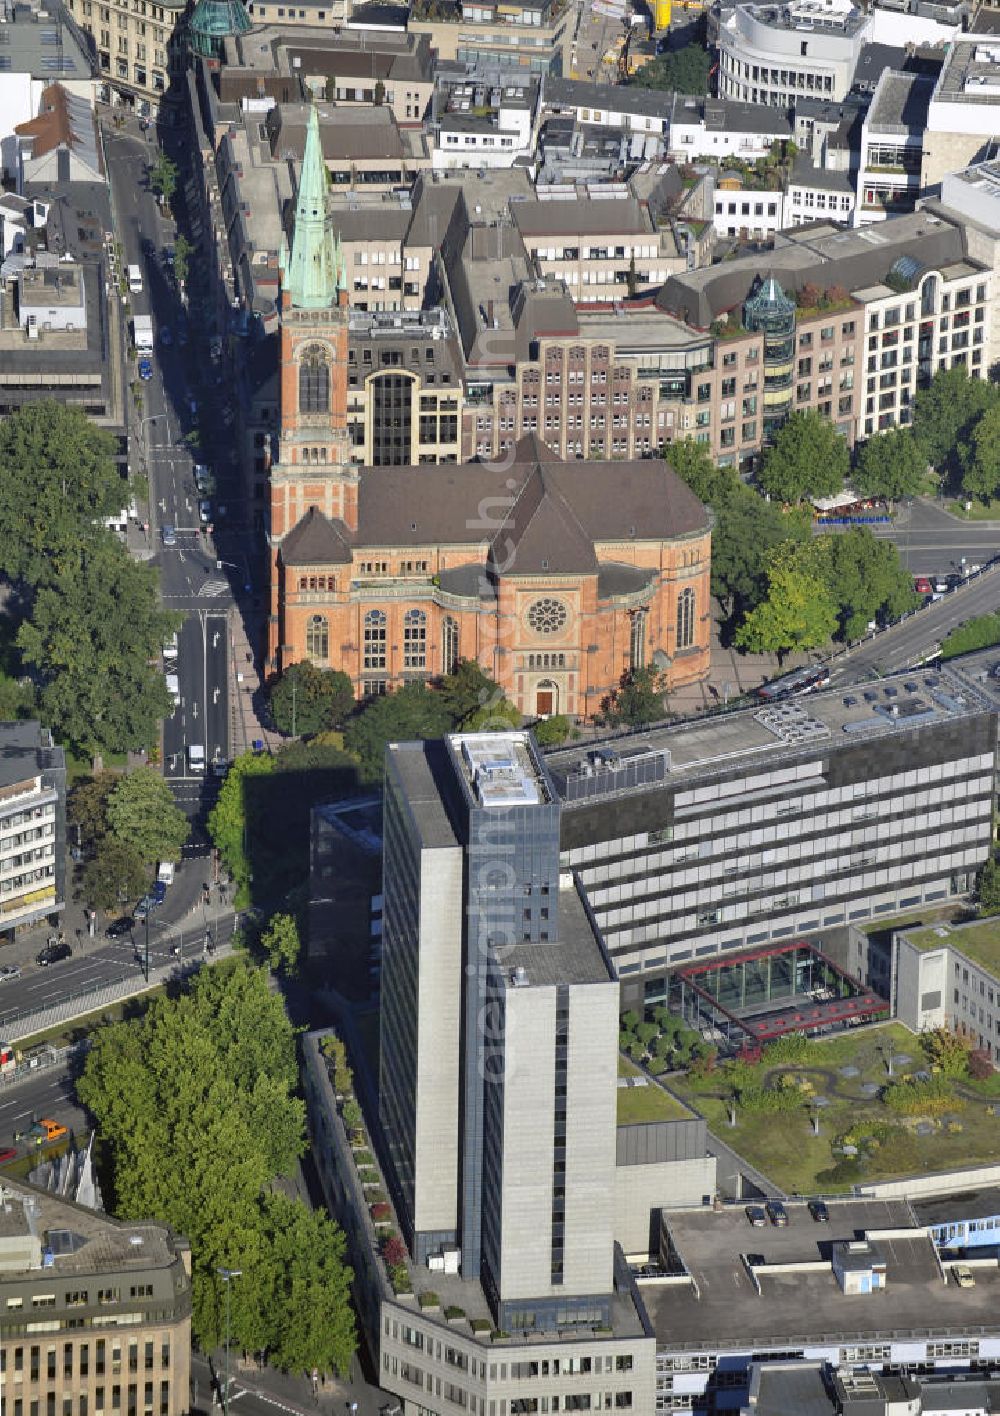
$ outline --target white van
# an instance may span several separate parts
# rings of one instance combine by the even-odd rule
[[[203,775],[205,771],[205,750],[203,745],[195,744],[189,745],[187,752],[189,771],[193,774]]]
[[[175,631],[164,645],[163,652],[163,659],[168,662],[176,661],[178,657],[178,635]]]
[[[157,879],[168,887],[172,885],[174,881],[175,871],[175,863],[168,861],[163,861],[159,863],[157,873]]]
[[[128,271],[128,282],[130,293],[141,293],[143,289],[143,283],[141,271],[139,266],[135,264],[129,264],[127,269]]]
[[[180,705],[181,699],[179,687],[179,678],[177,674],[168,672],[165,676],[166,687],[169,694],[175,707]]]

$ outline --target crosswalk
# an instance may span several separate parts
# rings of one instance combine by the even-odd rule
[[[220,578],[211,578],[202,584],[199,591],[199,595],[205,597],[218,597],[227,593],[229,589],[228,581]]]

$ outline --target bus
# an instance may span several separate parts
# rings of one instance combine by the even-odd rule
[[[756,691],[757,697],[767,704],[791,696],[802,695],[828,686],[830,682],[829,668],[824,664],[814,664],[799,669],[782,677],[760,685]]]

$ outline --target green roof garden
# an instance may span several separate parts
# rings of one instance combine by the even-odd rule
[[[994,975],[1000,978],[1000,916],[990,919],[952,927],[943,925],[906,932],[905,938],[918,949],[926,951],[944,947],[952,947]]]
[[[687,1120],[692,1119],[693,1113],[682,1103],[652,1079],[648,1077],[646,1086],[619,1087],[617,1094],[617,1125],[622,1126],[654,1122]],[[620,1056],[618,1072],[620,1077],[641,1077],[645,1075],[641,1068]]]

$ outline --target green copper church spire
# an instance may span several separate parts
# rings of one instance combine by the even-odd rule
[[[292,306],[304,309],[322,309],[338,304],[339,291],[343,288],[343,258],[339,240],[332,232],[327,217],[327,175],[322,153],[316,105],[310,105],[306,139],[295,212],[295,221],[290,255],[282,263],[285,270],[285,288],[290,295]]]

